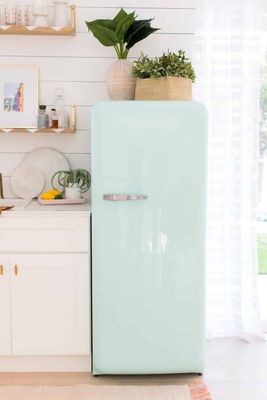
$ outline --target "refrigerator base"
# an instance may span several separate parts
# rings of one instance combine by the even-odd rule
[[[203,372],[185,372],[169,373],[165,372],[167,373],[101,373],[97,371],[93,371],[92,374],[93,377],[108,376],[138,376],[143,375],[141,376],[158,375],[175,375],[192,374],[200,376],[203,376]]]

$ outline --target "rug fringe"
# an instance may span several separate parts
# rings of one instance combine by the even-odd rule
[[[212,400],[211,396],[206,385],[202,382],[195,382],[191,384],[189,384],[192,398],[192,400]]]

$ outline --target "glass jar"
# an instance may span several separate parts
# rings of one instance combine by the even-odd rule
[[[17,25],[28,26],[30,23],[30,8],[29,4],[27,0],[21,0],[16,6],[16,23]]]
[[[4,14],[5,16],[4,10],[5,10],[4,6],[0,5],[0,25],[4,25],[5,23],[5,19]]]
[[[58,116],[56,112],[56,109],[54,108],[51,109],[50,118],[50,128],[55,129],[59,128],[58,127]]]
[[[38,119],[38,128],[48,128],[49,126],[49,117],[47,113],[46,112],[46,107],[45,105],[41,105],[39,106]]]
[[[9,0],[7,4],[6,3],[4,11],[5,15],[5,25],[16,25],[16,18],[17,20],[16,13],[16,5],[14,0]]]
[[[64,96],[64,90],[60,88],[57,88],[56,91],[56,96],[55,103],[57,111],[58,119],[58,127],[61,128],[69,128],[70,124],[70,121],[69,114],[65,109],[64,103],[65,105]]]

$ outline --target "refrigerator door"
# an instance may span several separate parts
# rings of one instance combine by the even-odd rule
[[[92,323],[93,374],[147,374],[203,372],[204,331],[204,260],[207,130],[207,115],[202,105],[195,102],[147,102],[115,101],[98,104],[93,110],[92,144]]]

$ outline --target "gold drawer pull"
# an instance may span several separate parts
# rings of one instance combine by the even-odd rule
[[[18,275],[18,266],[16,263],[14,266],[14,274],[17,275]]]
[[[4,266],[2,265],[0,265],[0,275],[3,275],[4,273]]]

